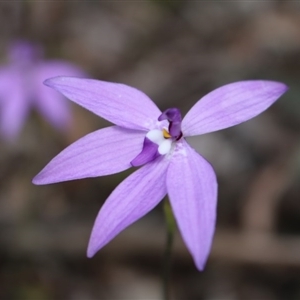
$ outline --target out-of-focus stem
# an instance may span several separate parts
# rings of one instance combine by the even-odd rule
[[[166,243],[164,255],[163,260],[163,273],[162,282],[163,300],[170,300],[170,286],[172,255],[172,248],[174,239],[174,235],[176,224],[170,204],[167,198],[164,202],[164,212],[167,230],[166,239]]]

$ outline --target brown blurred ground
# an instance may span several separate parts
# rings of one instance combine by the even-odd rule
[[[176,236],[172,282],[173,299],[279,300],[300,299],[300,130],[300,1],[62,1],[0,1],[0,49],[4,63],[4,49],[11,39],[23,37],[42,43],[49,58],[58,57],[73,61],[90,73],[93,78],[124,83],[137,87],[149,95],[162,110],[174,105],[186,113],[197,100],[216,87],[234,81],[250,79],[267,79],[281,81],[289,85],[290,91],[265,113],[251,121],[227,130],[190,139],[191,144],[212,163],[218,175],[219,187],[218,224],[212,252],[205,271],[201,273],[197,271],[179,235]],[[31,185],[31,178],[53,157],[66,146],[88,132],[107,126],[107,122],[74,105],[74,122],[72,130],[67,136],[56,132],[37,115],[33,113],[16,144],[8,145],[2,140],[0,149],[0,299],[27,300],[69,299],[80,300],[109,299],[160,299],[161,262],[164,244],[164,222],[160,206],[120,235],[92,259],[87,259],[85,253],[90,231],[99,208],[113,189],[128,173],[45,186]]]

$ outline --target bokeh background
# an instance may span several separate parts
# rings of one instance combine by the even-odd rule
[[[162,110],[172,106],[179,107],[184,115],[195,102],[208,92],[226,83],[250,79],[267,79],[285,82],[290,88],[289,92],[263,114],[248,122],[226,130],[189,139],[192,145],[211,162],[217,173],[219,184],[218,220],[212,251],[204,272],[198,272],[178,233],[174,248],[171,289],[173,299],[279,300],[300,299],[300,68],[300,1],[150,1],[41,1],[0,1],[0,57],[2,65],[6,63],[6,47],[13,40],[23,38],[39,43],[45,48],[46,58],[58,58],[70,61],[84,69],[91,78],[124,83],[139,88],[151,97]],[[67,133],[55,130],[35,112],[31,114],[17,140],[10,144],[2,138],[0,145],[0,299],[27,300],[161,299],[161,284],[162,262],[165,240],[165,226],[161,205],[118,236],[92,259],[86,259],[86,248],[93,223],[100,207],[111,192],[131,171],[115,175],[43,186],[34,186],[30,181],[52,158],[68,145],[91,131],[107,126],[108,122],[73,104],[73,125]]]

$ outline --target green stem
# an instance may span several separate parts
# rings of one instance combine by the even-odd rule
[[[175,221],[170,204],[168,200],[164,200],[164,212],[167,229],[166,241],[166,245],[164,254],[163,269],[162,288],[163,296],[163,300],[170,300],[170,283],[171,271],[172,253],[172,249],[174,238],[174,234],[176,225]]]

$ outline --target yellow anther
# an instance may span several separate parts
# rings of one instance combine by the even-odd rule
[[[163,129],[163,135],[165,139],[171,138],[171,136],[167,130],[165,129]]]

